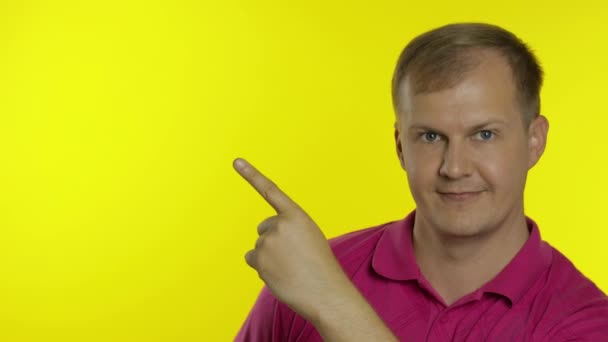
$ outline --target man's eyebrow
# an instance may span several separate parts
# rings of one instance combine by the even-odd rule
[[[474,131],[476,131],[488,127],[486,126],[497,125],[504,126],[508,126],[508,123],[502,120],[491,120],[474,126],[469,130]]]
[[[413,124],[407,129],[410,131],[429,131],[438,133],[442,135],[446,135],[443,132],[428,125],[424,124]]]
[[[502,120],[491,120],[472,126],[468,130],[473,132],[477,131],[492,125],[509,126],[506,122]],[[409,130],[420,130],[431,131],[439,133],[445,135],[441,130],[434,128],[429,125],[422,123],[417,123],[410,125]]]

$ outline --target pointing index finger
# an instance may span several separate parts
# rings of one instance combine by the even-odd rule
[[[237,171],[275,210],[278,214],[295,209],[300,207],[284,193],[278,186],[245,160],[241,158],[234,159],[233,166]]]

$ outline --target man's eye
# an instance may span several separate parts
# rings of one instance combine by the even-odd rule
[[[439,134],[434,132],[424,132],[422,135],[423,141],[428,142],[433,142],[439,140]]]
[[[487,130],[483,130],[479,132],[478,131],[478,135],[481,140],[491,140],[494,136],[495,135],[494,132]]]

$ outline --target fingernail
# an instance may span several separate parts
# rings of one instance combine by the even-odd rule
[[[241,158],[237,158],[234,163],[235,165],[238,169],[242,169],[246,166],[246,162],[242,159]]]

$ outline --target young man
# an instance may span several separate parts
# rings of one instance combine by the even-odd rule
[[[530,50],[513,34],[496,26],[484,24],[452,24],[424,33],[408,44],[400,56],[393,79],[393,101],[396,115],[395,132],[396,151],[417,207],[405,219],[350,233],[327,241],[312,219],[273,183],[242,159],[235,160],[235,168],[276,210],[278,214],[260,223],[256,248],[245,255],[247,263],[257,271],[266,284],[237,337],[237,341],[491,341],[608,341],[608,298],[559,252],[541,239],[538,225],[524,214],[523,196],[527,173],[537,162],[544,151],[548,129],[548,120],[539,114],[542,71]]]

